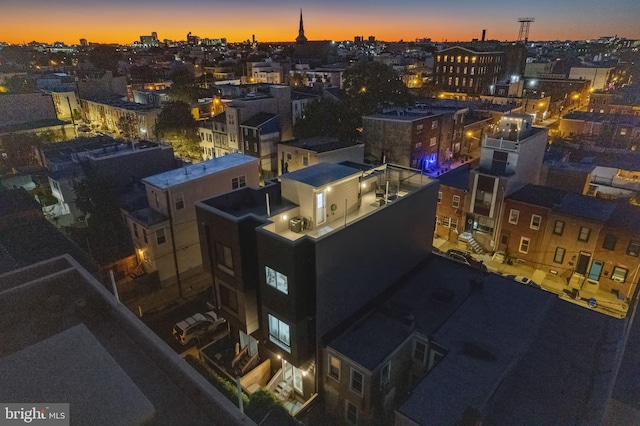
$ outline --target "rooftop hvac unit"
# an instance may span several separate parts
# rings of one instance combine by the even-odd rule
[[[289,228],[291,231],[299,233],[303,230],[303,223],[301,218],[297,217],[295,218],[290,219],[289,224]]]

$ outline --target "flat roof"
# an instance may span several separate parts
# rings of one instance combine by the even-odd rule
[[[338,164],[324,163],[320,163],[315,165],[303,168],[280,176],[280,180],[290,180],[300,182],[317,188],[339,180],[348,177],[361,174],[361,171],[348,166]]]
[[[162,340],[150,330],[125,306],[117,302],[114,296],[70,256],[65,254],[0,276],[0,305],[3,309],[0,319],[0,373],[0,399],[4,402],[47,402],[71,403],[71,424],[113,425],[118,424],[141,424],[153,414],[152,423],[159,425],[191,424],[195,425],[218,424],[252,424],[230,401],[194,370]]]
[[[259,161],[257,158],[239,153],[234,153],[227,155],[169,171],[142,179],[142,182],[161,189],[165,189],[194,180],[236,167]]]
[[[555,207],[554,211],[600,222],[607,222],[612,215],[616,207],[616,203],[612,201],[584,195],[572,193],[567,193],[562,199],[560,205]]]
[[[291,141],[278,143],[279,145],[293,147],[312,151],[318,153],[322,153],[359,145],[359,143],[354,141],[340,141],[338,138],[326,136],[319,136],[315,137],[298,139]]]
[[[526,186],[508,196],[507,199],[550,208],[557,204],[561,203],[562,199],[568,192],[562,190],[544,186],[528,184]]]
[[[472,289],[468,284],[469,280],[458,272],[451,276],[451,270],[434,275],[447,260],[442,259],[427,266],[428,274],[422,274],[421,288],[408,283],[402,290],[405,302],[420,308],[419,301],[431,286],[440,285],[452,289],[456,298],[463,297],[450,316],[442,317],[439,327],[423,330],[435,344],[445,349],[446,353],[441,360],[414,389],[397,411],[419,424],[456,424],[468,408],[479,410],[488,424],[518,424],[525,420],[533,424],[565,423],[568,418],[575,423],[588,423],[594,419],[594,413],[603,413],[607,403],[608,390],[614,377],[617,344],[623,333],[625,322],[559,300],[555,295],[533,287],[523,285],[494,274],[487,274],[481,286]],[[429,312],[423,305],[416,318],[416,328],[421,327],[421,312]],[[471,269],[455,264],[458,270]]]
[[[441,185],[450,187],[462,190],[469,190],[470,163],[467,163],[451,170],[441,175],[436,178],[440,183]]]
[[[156,412],[153,405],[84,324],[78,324],[10,355],[0,359],[0,375],[3,385],[0,389],[0,400],[4,402],[14,401],[19,402],[32,401],[70,404],[70,421],[74,424],[145,424],[154,419]],[[93,384],[91,392],[87,392],[87,384]]]

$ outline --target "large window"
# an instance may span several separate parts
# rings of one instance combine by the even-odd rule
[[[241,176],[232,178],[232,189],[236,189],[241,188],[246,186],[246,176],[244,175]]]
[[[356,370],[352,369],[351,372],[351,381],[350,386],[351,390],[359,395],[362,395],[363,389],[363,380],[364,378],[362,374]]]
[[[627,255],[633,256],[635,257],[639,257],[640,251],[640,241],[635,241],[631,240],[629,244],[627,250]]]
[[[509,220],[508,220],[510,224],[518,225],[519,215],[519,210],[514,209],[510,209]]]
[[[329,366],[328,371],[328,375],[334,379],[340,382],[341,363],[340,359],[335,357],[329,354],[328,361]]]
[[[603,248],[614,251],[617,242],[617,238],[616,236],[611,234],[607,234],[604,239],[603,244]]]
[[[270,340],[277,345],[284,349],[288,352],[290,352],[290,332],[289,325],[270,314],[268,314],[269,324],[269,330]]]
[[[224,245],[218,242],[215,243],[216,259],[219,268],[228,273],[233,273],[233,261],[231,248]]]
[[[565,253],[565,249],[561,247],[557,247],[555,252],[553,261],[556,263],[562,264],[564,259]]]
[[[558,220],[556,220],[554,226],[554,228],[553,233],[561,236],[563,233],[565,222]]]
[[[578,239],[579,241],[586,242],[589,240],[590,232],[590,228],[585,227],[581,227],[579,232]]]
[[[265,265],[266,277],[266,283],[270,286],[277,289],[283,293],[288,294],[288,287],[287,276]]]
[[[525,237],[521,237],[519,248],[519,252],[526,254],[528,253],[530,244],[530,238]]]
[[[542,217],[539,215],[532,214],[531,218],[530,227],[531,229],[535,230],[539,230],[541,225]]]

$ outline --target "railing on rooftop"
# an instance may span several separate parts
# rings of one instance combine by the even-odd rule
[[[506,140],[502,138],[498,139],[497,138],[485,137],[483,143],[483,147],[504,150],[509,151],[518,152],[519,142]]]

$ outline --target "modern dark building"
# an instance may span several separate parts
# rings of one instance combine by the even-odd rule
[[[248,349],[248,356],[270,361],[269,383],[288,383],[295,391],[283,401],[293,415],[317,393],[322,366],[317,362],[321,339],[331,330],[381,293],[402,275],[426,258],[431,250],[437,192],[437,183],[413,169],[385,165],[375,168],[368,166],[321,163],[281,176],[279,182],[269,182],[260,189],[245,189],[196,203],[198,223],[205,269],[212,274],[217,309],[228,321],[241,350]]]

